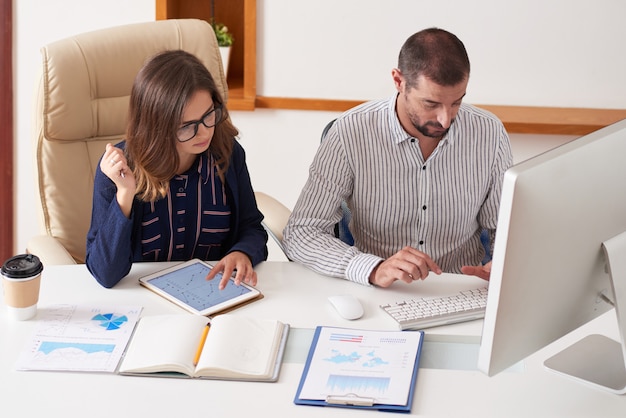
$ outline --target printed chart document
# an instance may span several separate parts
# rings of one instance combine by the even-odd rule
[[[16,368],[22,370],[73,371],[96,372],[115,372],[141,313],[143,307],[131,306],[106,306],[98,307],[62,304],[39,309],[39,319],[33,336],[18,360]]]
[[[204,316],[181,314],[142,317],[119,369],[120,374],[128,375],[174,377],[190,377],[210,379],[261,381],[273,382],[277,381],[288,333],[289,326],[277,320],[225,314],[219,315],[210,320]]]
[[[324,406],[334,406],[395,411],[400,412],[410,412],[424,335],[422,331],[372,331],[321,326],[316,328],[313,340],[294,402],[298,404]]]

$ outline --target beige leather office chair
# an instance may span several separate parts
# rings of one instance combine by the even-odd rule
[[[275,198],[263,192],[259,191],[255,192],[255,196],[259,210],[264,215],[264,219],[262,223],[268,234],[277,244],[278,246],[286,255],[282,241],[283,241],[283,231],[286,225],[291,212],[292,211]]]
[[[120,26],[86,33],[52,43],[42,48],[42,70],[36,97],[34,131],[36,161],[37,203],[44,235],[35,237],[27,244],[27,252],[39,255],[44,265],[82,263],[85,259],[86,234],[90,226],[94,172],[107,142],[115,143],[123,139],[126,125],[128,101],[134,77],[147,58],[162,50],[181,49],[191,52],[203,61],[213,76],[225,100],[227,100],[227,85],[214,32],[207,22],[195,19],[181,19],[150,22]]]

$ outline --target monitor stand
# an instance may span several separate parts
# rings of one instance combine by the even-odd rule
[[[614,303],[621,343],[602,335],[594,334],[586,337],[545,361],[544,365],[557,373],[567,375],[588,384],[618,394],[626,394],[626,367],[625,363],[626,353],[626,232],[625,232],[604,242],[603,246],[607,262],[607,267],[613,289]]]

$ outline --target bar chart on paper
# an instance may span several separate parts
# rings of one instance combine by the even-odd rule
[[[322,327],[312,347],[314,351],[309,354],[308,367],[299,394],[300,399],[312,400],[347,397],[357,397],[363,399],[370,399],[379,404],[406,405],[411,384],[421,333],[399,333],[356,330],[327,327]]]
[[[69,371],[114,372],[119,362],[141,312],[141,307],[85,307],[74,305],[56,305],[49,308],[41,310],[42,314],[34,334],[19,358],[16,369],[21,370],[46,370]]]
[[[326,386],[328,393],[342,393],[346,394],[353,393],[365,393],[374,394],[379,397],[387,392],[389,388],[391,379],[388,377],[368,377],[344,375],[337,375],[331,374],[328,378]]]

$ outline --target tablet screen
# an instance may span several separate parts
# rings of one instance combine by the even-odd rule
[[[217,289],[222,276],[219,272],[214,279],[206,281],[206,277],[211,268],[209,265],[198,260],[193,260],[163,271],[155,273],[139,280],[145,285],[155,291],[161,291],[163,296],[174,299],[184,306],[190,307],[198,313],[205,315],[243,301],[258,295],[258,291],[244,284],[235,285],[233,279],[229,280],[226,287],[222,290]],[[209,308],[217,308],[208,312]]]

